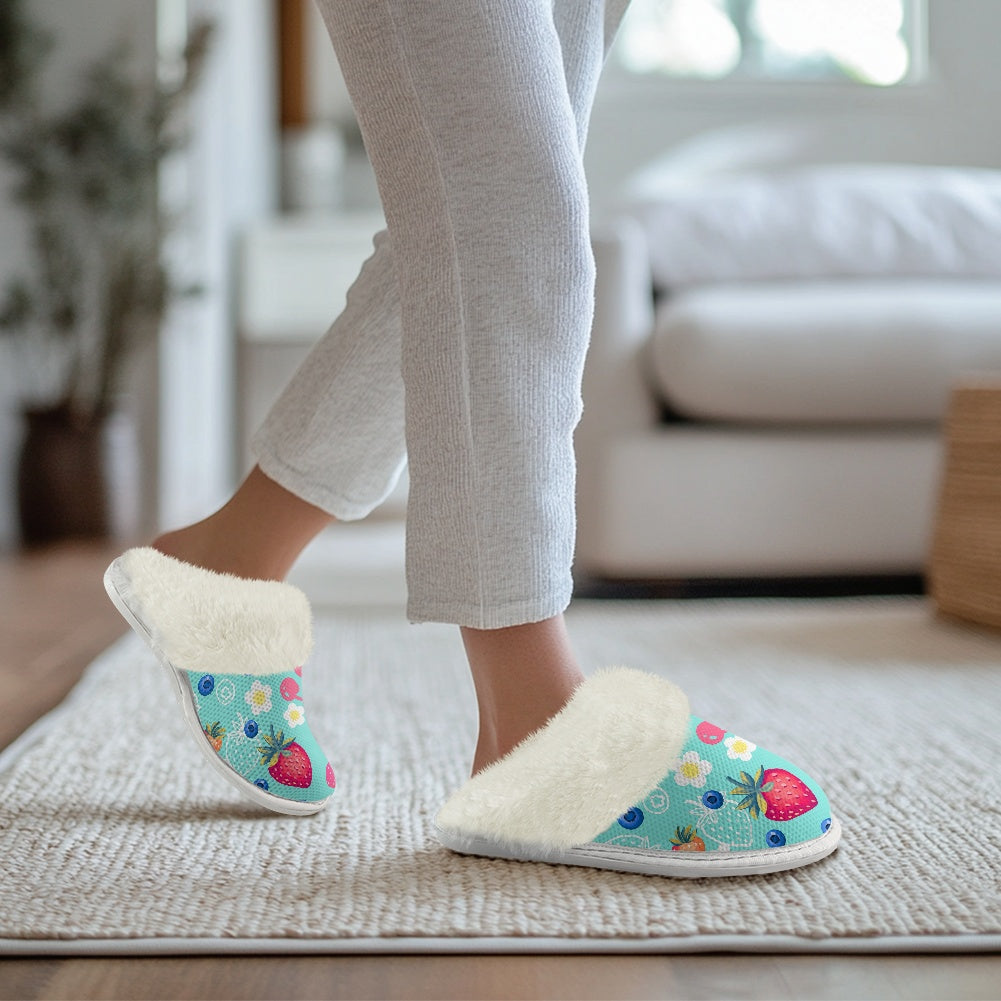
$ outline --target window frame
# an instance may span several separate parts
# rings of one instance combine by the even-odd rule
[[[767,77],[736,70],[724,77],[712,78],[677,75],[656,71],[638,72],[630,70],[611,52],[604,69],[602,91],[614,98],[635,100],[642,103],[663,100],[666,93],[673,100],[691,104],[766,100],[797,105],[807,101],[817,101],[822,105],[882,105],[889,101],[911,102],[916,99],[925,99],[936,87],[929,55],[928,32],[928,0],[905,0],[903,33],[910,55],[908,71],[900,81],[890,85],[868,84],[847,78],[785,77]]]

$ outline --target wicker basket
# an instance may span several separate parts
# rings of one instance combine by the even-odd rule
[[[947,446],[928,577],[931,597],[942,612],[1001,628],[1001,377],[995,383],[959,386],[952,394],[946,426]]]

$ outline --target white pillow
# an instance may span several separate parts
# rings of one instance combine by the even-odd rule
[[[668,288],[710,282],[797,278],[864,277],[955,277],[995,279],[1001,277],[1001,170],[874,164],[851,164],[720,175],[698,181],[673,179],[656,194],[627,201],[623,211],[637,220],[646,232],[655,285]]]

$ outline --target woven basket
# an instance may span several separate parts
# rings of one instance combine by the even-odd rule
[[[1001,379],[994,383],[959,386],[952,393],[946,425],[947,447],[928,575],[931,598],[942,612],[1001,628]]]

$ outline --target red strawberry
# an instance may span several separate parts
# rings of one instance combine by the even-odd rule
[[[703,743],[713,745],[720,743],[723,739],[726,731],[707,721],[702,721],[696,728],[696,734]]]
[[[312,766],[307,752],[292,739],[285,741],[283,731],[276,733],[272,723],[270,736],[263,736],[264,744],[257,749],[261,755],[261,764],[268,767],[269,774],[280,784],[306,789],[312,782]]]
[[[737,809],[748,809],[750,816],[756,820],[762,811],[769,820],[787,821],[806,813],[818,804],[817,796],[798,778],[783,768],[764,769],[762,765],[755,776],[741,770],[740,780],[727,776],[728,780],[735,784],[730,794],[743,796]]]

